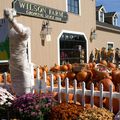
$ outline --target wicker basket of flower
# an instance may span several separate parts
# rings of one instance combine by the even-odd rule
[[[99,80],[104,78],[107,77],[109,78],[112,71],[111,69],[106,66],[102,64],[98,63],[97,65],[96,63],[94,70],[96,75],[98,79]]]

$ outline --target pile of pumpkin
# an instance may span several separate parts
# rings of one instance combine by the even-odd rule
[[[65,79],[68,78],[69,78],[70,87],[73,87],[73,82],[75,78],[77,81],[77,86],[78,88],[82,88],[81,83],[82,82],[84,81],[86,85],[86,89],[90,89],[91,82],[92,83],[94,83],[94,89],[99,91],[100,89],[100,83],[104,84],[103,85],[103,90],[105,91],[109,91],[109,87],[112,83],[113,87],[113,91],[119,92],[120,76],[120,71],[116,66],[116,64],[112,63],[108,63],[104,60],[102,60],[99,64],[93,63],[83,64],[81,65],[77,63],[73,64],[67,64],[61,65],[61,66],[56,64],[52,67],[49,70],[47,66],[39,67],[40,71],[40,75],[42,79],[42,75],[43,71],[46,71],[47,73],[47,85],[50,85],[50,76],[51,72],[53,74],[54,82],[54,86],[58,86],[58,77],[60,76],[62,81],[62,85],[64,88],[65,84]],[[119,108],[119,99],[115,99],[114,97],[113,102],[113,112],[116,113],[118,112]],[[109,108],[109,98],[105,97],[103,100],[103,104],[105,108]],[[99,106],[99,97],[94,97],[94,104],[97,106]],[[87,104],[88,103],[90,102],[90,97],[86,96],[85,99]],[[69,100],[73,100],[73,95],[69,94]],[[80,95],[77,95],[77,99],[80,103],[81,100]],[[63,100],[66,94],[62,94]],[[36,78],[36,69],[34,72]],[[99,67],[100,66],[102,67]]]
[[[78,64],[79,63],[70,64],[70,63],[62,65],[58,65],[56,64],[49,69],[47,66],[47,65],[39,67],[40,76],[42,79],[43,72],[46,71],[47,75],[47,85],[50,85],[50,76],[51,72],[53,74],[54,82],[54,86],[58,86],[58,77],[61,77],[62,85],[63,88],[65,85],[65,79],[68,78],[69,78],[69,80],[70,86],[68,87],[73,87],[73,82],[75,78],[77,81],[77,87],[80,88],[82,87],[80,83],[84,81],[86,84],[86,89],[90,89],[91,82],[92,83],[94,83],[94,89],[99,91],[100,89],[100,83],[104,84],[103,85],[104,91],[109,91],[109,87],[112,83],[113,87],[113,91],[119,92],[120,76],[120,71],[116,66],[114,63],[108,63],[104,60],[98,64],[94,63]],[[113,99],[113,112],[116,113],[118,112],[119,108],[119,99]],[[104,98],[103,101],[104,107],[109,108],[109,98]],[[99,97],[94,97],[94,104],[97,106],[99,106]],[[7,76],[7,82],[10,83],[11,83],[10,73],[8,73]],[[90,97],[86,96],[85,99],[87,104],[88,103],[90,102]],[[0,74],[0,83],[3,82],[3,74]],[[37,74],[36,67],[34,70],[34,78],[36,78]],[[73,100],[73,95],[71,94],[69,94],[69,100]],[[77,95],[77,99],[79,103],[81,100],[80,95]],[[99,66],[102,66],[103,68],[107,68],[106,70],[104,69],[99,69]],[[62,94],[63,100],[64,102],[65,98],[65,94]]]

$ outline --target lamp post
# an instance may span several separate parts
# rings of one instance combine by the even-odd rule
[[[49,24],[49,23],[48,19],[47,21],[43,21],[41,30],[40,34],[42,45],[45,45],[45,39],[47,41],[51,41],[51,31],[52,29]]]
[[[91,41],[96,39],[96,30],[92,28],[90,37]]]

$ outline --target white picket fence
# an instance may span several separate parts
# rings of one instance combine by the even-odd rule
[[[74,84],[73,88],[69,88],[69,80],[67,77],[65,80],[65,87],[62,87],[61,83],[61,79],[59,76],[58,81],[58,87],[55,87],[54,84],[53,74],[50,74],[50,86],[47,86],[46,82],[47,80],[47,75],[45,71],[43,74],[42,80],[39,73],[39,68],[37,68],[37,75],[36,79],[33,79],[32,84],[34,81],[34,86],[31,86],[32,89],[32,93],[35,89],[38,92],[46,92],[48,91],[53,92],[57,92],[58,94],[58,99],[61,104],[62,100],[61,93],[65,93],[66,95],[66,102],[69,102],[69,95],[71,92],[74,96],[74,103],[77,103],[77,95],[79,94],[81,96],[82,100],[82,106],[85,106],[86,102],[85,104],[85,95],[90,96],[90,103],[93,108],[94,104],[94,96],[98,96],[100,101],[99,100],[100,105],[99,105],[101,109],[103,106],[103,99],[104,97],[108,97],[109,99],[109,109],[112,113],[113,110],[112,101],[113,98],[117,98],[119,101],[119,111],[120,109],[120,92],[113,92],[113,90],[112,92],[113,87],[111,84],[109,91],[103,91],[103,86],[104,85],[100,84],[100,91],[98,91],[94,90],[94,85],[92,82],[91,86],[91,90],[86,89],[85,84],[85,82],[82,82],[82,89],[78,89],[77,86],[77,82],[75,79],[73,82],[73,86]],[[1,83],[0,86],[3,86],[4,84],[4,87],[9,88],[10,84],[9,85],[6,81],[7,79],[7,75],[6,73],[2,73],[4,74],[4,83]],[[120,91],[120,87],[119,86],[119,91]]]
[[[92,82],[91,86],[91,90],[86,89],[85,84],[85,82],[82,82],[82,89],[78,89],[77,86],[77,82],[75,79],[73,82],[74,87],[73,88],[69,88],[69,80],[67,77],[65,80],[65,87],[62,87],[61,83],[61,79],[59,76],[58,81],[58,87],[54,87],[54,83],[53,74],[49,75],[51,76],[50,79],[50,86],[47,86],[46,82],[47,78],[47,76],[46,72],[43,73],[43,77],[44,78],[40,79],[39,71],[39,67],[37,70],[37,77],[36,77],[34,89],[36,89],[39,93],[39,91],[46,92],[48,91],[53,92],[57,92],[58,94],[58,99],[61,104],[62,99],[61,94],[61,93],[65,93],[66,95],[66,102],[69,102],[69,95],[71,92],[74,96],[74,103],[78,102],[77,101],[77,94],[79,94],[82,98],[82,106],[85,106],[85,95],[90,96],[90,103],[93,108],[94,104],[94,96],[98,96],[100,101],[99,100],[100,105],[99,105],[101,109],[103,106],[103,99],[104,97],[108,97],[109,99],[109,109],[112,113],[113,110],[112,101],[113,98],[117,98],[119,101],[119,111],[120,109],[120,92],[114,92],[113,91],[113,87],[114,86],[110,85],[109,91],[103,91],[103,84],[100,84],[100,91],[98,91],[94,90],[94,85]],[[120,91],[120,85],[119,87],[119,91]]]

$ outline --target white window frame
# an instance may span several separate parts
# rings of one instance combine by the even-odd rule
[[[114,49],[114,42],[107,42],[107,51],[108,49],[108,44],[112,44]]]
[[[75,14],[75,15],[78,15],[81,16],[81,0],[79,0],[79,14]],[[66,12],[68,12],[68,0],[66,0]],[[74,13],[73,14],[74,14]]]
[[[105,12],[103,8],[102,7],[99,11],[99,20],[100,22],[104,22],[104,14]],[[102,15],[102,21],[101,18],[101,13]]]
[[[112,18],[112,24],[115,26],[117,26],[117,23],[118,19],[116,15],[115,14]]]
[[[73,31],[66,30],[62,30],[57,39],[57,54],[58,52],[57,56],[58,54],[57,59],[58,57],[58,62],[57,62],[60,66],[60,50],[59,52],[60,48],[59,46],[60,42],[61,41],[59,41],[62,34],[65,33],[69,33],[83,35],[85,37],[86,43],[86,54],[87,52],[86,57],[87,57],[86,60],[88,64],[88,57],[89,59],[88,54],[88,40],[85,34],[85,33]]]

